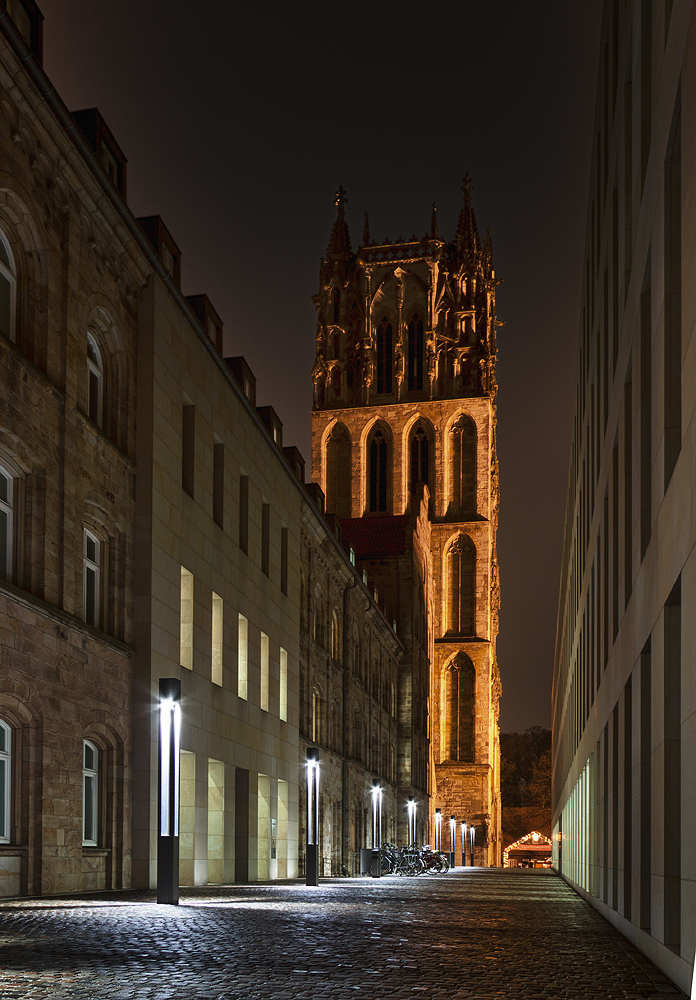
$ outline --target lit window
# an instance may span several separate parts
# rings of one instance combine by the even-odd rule
[[[88,379],[87,392],[88,402],[87,411],[90,418],[97,426],[102,426],[103,406],[103,367],[101,355],[94,336],[88,332],[87,337],[87,371]]]
[[[1,230],[0,232],[0,333],[8,337],[12,337],[14,333],[16,289],[16,271],[13,256],[9,244]]]
[[[99,604],[101,549],[101,544],[99,540],[91,531],[84,529],[83,571],[83,610],[85,623],[94,626],[98,626],[100,609]]]
[[[180,665],[189,670],[193,670],[193,625],[194,579],[192,573],[181,565],[180,604]]]
[[[247,679],[248,661],[248,621],[243,615],[238,614],[238,697],[247,701],[248,693]]]
[[[213,592],[212,595],[212,669],[211,673],[213,683],[221,686],[223,682],[223,599]]]
[[[0,842],[7,843],[10,838],[10,820],[11,802],[10,798],[11,782],[11,730],[7,724],[0,720]]]
[[[287,651],[281,647],[280,650],[280,685],[279,689],[280,697],[279,716],[282,721],[287,721],[287,709],[288,705],[287,688]]]
[[[269,711],[269,692],[270,670],[270,659],[269,638],[265,633],[261,632],[261,650],[260,673],[260,706],[262,710]]]
[[[13,477],[4,469],[0,466],[0,578],[10,579],[12,567],[13,504]]]
[[[83,831],[82,842],[83,846],[97,846],[98,827],[97,823],[98,813],[98,749],[90,742],[86,740],[83,743]]]

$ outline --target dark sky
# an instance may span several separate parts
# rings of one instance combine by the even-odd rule
[[[422,235],[429,227],[431,202],[437,201],[441,234],[453,238],[464,171],[474,176],[473,199],[481,232],[491,227],[499,289],[498,436],[502,496],[498,542],[502,595],[498,656],[503,684],[502,731],[550,724],[550,695],[570,434],[601,0],[494,0],[404,4],[385,2],[315,3],[155,0],[39,0],[45,19],[45,68],[70,111],[97,105],[128,158],[128,199],[135,216],[160,214],[181,248],[183,293],[207,292],[225,324],[226,354],[244,354],[258,379],[258,405],[272,403],[284,424],[284,442],[297,445],[309,463],[311,384],[318,268],[334,217],[333,195],[339,183],[346,188],[354,249],[361,239],[364,210],[369,208],[372,238]]]

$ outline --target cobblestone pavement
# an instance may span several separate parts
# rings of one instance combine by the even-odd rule
[[[184,890],[179,907],[158,906],[147,893],[109,894],[92,897],[6,901],[0,905],[0,997],[27,1000],[78,998],[85,1000],[219,1000],[223,998],[302,1000],[409,998],[511,998],[644,998],[685,996],[588,904],[549,871],[462,869],[440,877],[324,880],[314,889],[297,882]]]

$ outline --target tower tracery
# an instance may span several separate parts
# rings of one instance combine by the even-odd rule
[[[400,707],[399,787],[431,798],[430,806],[475,823],[491,816],[492,828],[482,863],[500,863],[498,701],[501,688],[495,653],[499,600],[496,548],[498,490],[495,436],[496,356],[495,278],[490,232],[481,240],[472,203],[472,179],[466,174],[462,184],[463,201],[452,243],[442,237],[435,204],[429,231],[424,236],[378,242],[371,238],[369,220],[365,212],[362,245],[353,253],[345,214],[346,196],[342,188],[336,193],[336,214],[314,301],[317,309],[317,355],[314,366],[313,479],[325,485],[327,513],[340,517],[342,534],[381,591],[394,596],[398,632],[408,644],[403,687],[411,699]],[[406,591],[403,554],[411,554],[410,593]],[[398,557],[392,540],[407,522],[408,526]],[[431,712],[431,744],[428,739],[427,707]],[[425,774],[418,768],[421,756],[428,762]]]

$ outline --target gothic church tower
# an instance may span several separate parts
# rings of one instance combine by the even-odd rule
[[[345,193],[340,187],[336,200],[337,214],[320,272],[313,405],[312,476],[325,493],[326,513],[337,518],[344,541],[377,588],[408,651],[398,689],[398,793],[403,805],[412,796],[430,817],[430,838],[435,808],[443,813],[442,848],[449,849],[449,816],[476,827],[476,864],[501,865],[498,710],[501,688],[495,653],[499,599],[496,547],[498,484],[495,432],[496,356],[495,277],[490,236],[481,240],[471,202],[471,183],[467,174],[462,189],[464,198],[454,241],[448,244],[439,234],[435,205],[429,235],[396,241],[371,242],[366,214],[362,245],[353,253],[345,213]]]

